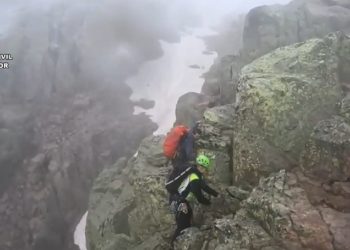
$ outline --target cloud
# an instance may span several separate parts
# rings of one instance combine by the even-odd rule
[[[29,0],[25,1],[17,0],[10,1],[0,0],[2,7],[3,19],[0,25],[0,40],[3,48],[15,53],[16,74],[21,76],[7,77],[8,81],[15,81],[23,85],[23,81],[29,81],[26,86],[38,84],[56,84],[55,88],[64,85],[76,84],[75,81],[98,81],[100,85],[108,81],[119,85],[128,77],[136,73],[141,64],[146,61],[154,59],[162,55],[162,51],[160,41],[175,42],[179,41],[181,33],[189,27],[216,22],[224,15],[234,12],[243,12],[256,5],[280,2],[285,4],[286,0],[276,1],[271,0],[267,1],[257,0],[244,1],[220,0],[179,0],[175,1],[161,0],[77,0],[73,1],[63,0]],[[85,78],[79,80],[79,75]],[[22,65],[31,65],[30,68]]]

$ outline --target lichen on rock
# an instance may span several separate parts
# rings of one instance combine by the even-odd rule
[[[339,110],[337,105],[342,99],[341,85],[338,81],[338,72],[340,60],[338,49],[344,41],[350,39],[339,32],[320,39],[312,39],[305,42],[278,49],[260,58],[243,68],[238,88],[237,104],[238,108],[235,125],[234,136],[234,156],[233,161],[235,180],[239,181],[243,179],[257,180],[258,176],[267,174],[281,168],[290,168],[297,165],[299,155],[314,126],[320,121],[329,118]]]

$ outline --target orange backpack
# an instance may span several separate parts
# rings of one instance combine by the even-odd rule
[[[175,158],[178,147],[178,143],[179,144],[182,137],[187,134],[189,130],[186,126],[182,125],[178,125],[171,129],[169,133],[167,135],[164,141],[163,146],[163,152],[166,157],[171,159]]]

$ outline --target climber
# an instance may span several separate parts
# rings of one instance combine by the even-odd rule
[[[174,168],[180,168],[189,163],[190,164],[195,164],[196,156],[196,151],[195,142],[199,135],[200,131],[198,128],[199,123],[197,121],[194,126],[189,130],[187,134],[185,134],[181,140],[180,140],[176,155],[172,160],[172,164]]]
[[[171,241],[172,247],[176,238],[180,233],[180,232],[186,228],[191,227],[193,214],[192,209],[189,202],[194,200],[194,196],[200,204],[209,205],[211,204],[210,200],[203,195],[202,191],[204,191],[212,196],[217,197],[218,193],[207,185],[203,177],[208,174],[210,167],[210,162],[208,157],[203,154],[199,154],[196,159],[196,164],[193,168],[189,167],[187,176],[181,179],[179,178],[175,178],[169,181],[166,185],[169,192],[168,186],[175,183],[177,179],[182,181],[179,184],[176,192],[170,192],[170,200],[172,209],[175,214],[175,218],[177,227]]]

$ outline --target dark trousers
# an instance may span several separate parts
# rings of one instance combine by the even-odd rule
[[[177,211],[175,215],[175,218],[177,227],[172,238],[171,244],[173,247],[173,244],[177,236],[179,236],[181,231],[187,228],[191,227],[193,214],[192,209],[188,202],[186,201],[181,202],[183,203],[179,203]],[[184,211],[181,206],[185,206],[183,205],[184,203],[187,208],[187,211]]]

